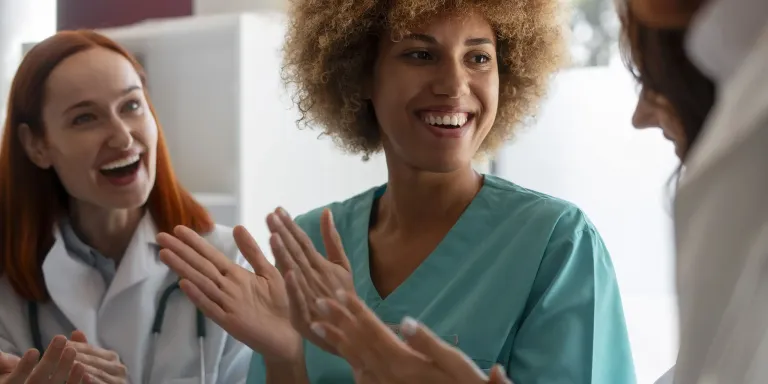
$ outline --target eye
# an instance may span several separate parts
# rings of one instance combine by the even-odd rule
[[[86,114],[81,114],[75,117],[72,121],[72,125],[81,125],[89,123],[95,120],[96,120],[96,116],[94,114],[90,113],[84,113]]]
[[[471,61],[475,64],[485,64],[489,63],[492,59],[489,55],[485,54],[478,54],[472,56]]]
[[[141,103],[137,100],[131,100],[124,104],[123,109],[124,112],[133,112],[137,111],[142,108],[141,107]]]
[[[418,60],[432,60],[433,58],[431,54],[428,51],[422,50],[418,51],[413,51],[406,54],[407,57],[410,58]]]

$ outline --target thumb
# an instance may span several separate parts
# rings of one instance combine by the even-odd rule
[[[504,368],[500,365],[496,364],[492,369],[490,373],[490,376],[488,384],[514,384],[506,375]]]
[[[71,333],[70,340],[76,342],[84,343],[88,343],[86,335],[81,331],[80,330],[76,330]]]
[[[456,350],[438,337],[432,332],[413,318],[406,316],[401,323],[401,332],[406,342],[411,348],[432,360],[440,366],[449,367],[462,358],[461,354]]]
[[[333,263],[341,266],[348,271],[351,271],[351,267],[348,259],[345,253],[341,238],[336,228],[332,213],[330,209],[327,208],[323,210],[321,217],[321,233],[326,251],[327,255],[327,259]]]

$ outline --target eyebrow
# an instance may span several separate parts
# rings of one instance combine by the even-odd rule
[[[424,42],[429,44],[433,44],[437,45],[439,43],[435,37],[429,35],[417,33],[411,33],[413,34],[406,35],[403,39],[415,40]],[[493,41],[488,38],[470,38],[464,41],[465,46],[475,46],[487,44],[493,45]]]
[[[72,110],[85,107],[94,105],[95,103],[89,100],[85,100],[76,103],[70,106],[63,111],[66,113]],[[128,87],[121,91],[120,96],[124,96],[134,91],[142,89],[139,85],[134,85]]]

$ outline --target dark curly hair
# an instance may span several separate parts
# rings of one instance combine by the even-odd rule
[[[351,153],[362,154],[365,158],[381,149],[381,136],[371,103],[362,96],[364,82],[371,76],[382,34],[389,32],[394,40],[422,21],[444,13],[465,14],[473,10],[485,16],[497,34],[500,78],[499,107],[494,125],[481,148],[482,152],[491,152],[511,136],[515,127],[527,117],[532,116],[546,90],[551,76],[565,62],[564,23],[560,0],[368,0],[293,0],[284,55],[283,78],[294,93],[294,100],[301,112],[300,126],[318,128],[333,139],[339,147]]]
[[[619,11],[622,27],[621,46],[625,64],[647,93],[653,93],[663,96],[669,103],[675,116],[681,121],[686,137],[687,150],[693,147],[715,102],[716,90],[713,81],[707,77],[690,61],[685,50],[685,37],[687,32],[685,28],[664,29],[648,27],[640,21],[629,6],[619,4]]]

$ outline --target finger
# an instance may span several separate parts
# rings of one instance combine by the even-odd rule
[[[283,225],[289,232],[302,250],[309,264],[314,268],[320,268],[326,260],[323,256],[319,254],[312,241],[306,233],[291,217],[285,209],[279,207],[276,212],[280,218]]]
[[[115,378],[110,375],[106,372],[96,367],[84,364],[85,371],[92,379],[95,383],[102,384],[102,383],[107,384],[111,384],[115,382]]]
[[[75,359],[78,353],[71,347],[67,346],[64,349],[52,375],[50,377],[50,383],[62,383],[66,381],[75,363]]]
[[[96,356],[86,354],[82,353],[78,353],[74,361],[81,363],[87,367],[92,367],[102,372],[106,373],[110,375],[115,375],[117,372],[116,364]],[[99,375],[93,375],[97,378],[104,378]]]
[[[310,325],[311,331],[318,337],[323,340],[335,349],[341,357],[345,359],[353,369],[361,370],[366,367],[365,361],[369,355],[368,351],[360,349],[358,344],[351,341],[351,338],[341,330],[329,322],[315,322]]]
[[[279,272],[285,276],[286,273],[294,269],[298,268],[294,263],[288,251],[285,247],[281,239],[280,240],[280,235],[276,233],[272,233],[270,237],[270,247],[272,251],[275,261],[276,266]]]
[[[67,379],[66,384],[90,384],[91,382],[86,378],[85,369],[83,365],[79,363],[75,363],[70,371]]]
[[[321,233],[327,255],[327,259],[335,264],[342,266],[346,271],[351,271],[351,267],[348,259],[345,253],[341,238],[335,226],[335,224],[331,210],[326,208],[323,212],[321,218]]]
[[[289,298],[289,304],[292,323],[297,330],[302,331],[306,330],[311,319],[310,312],[307,303],[297,280],[297,272],[294,270],[290,270],[284,277]]]
[[[217,303],[213,300],[196,285],[191,281],[183,278],[179,283],[181,289],[194,305],[202,311],[205,316],[219,323],[220,321],[224,320],[227,314],[225,310]]]
[[[208,257],[190,246],[184,239],[175,237],[168,234],[162,233],[157,235],[157,240],[161,247],[176,254],[180,258],[187,264],[200,274],[213,282],[218,286],[223,286],[224,282],[222,271],[211,262]],[[191,278],[191,276],[182,276],[187,277]],[[179,230],[183,233],[185,231]]]
[[[113,362],[119,362],[120,360],[118,354],[113,351],[108,350],[101,348],[96,347],[92,345],[81,342],[71,341],[67,344],[75,349],[78,353],[78,355],[85,355],[99,358],[106,364]]]
[[[169,249],[162,249],[159,253],[160,260],[182,278],[192,283],[202,292],[206,295],[209,300],[214,302],[223,309],[229,301],[229,297],[224,288],[212,280],[193,265],[173,251]],[[210,273],[214,273],[220,276],[219,272],[214,270]],[[218,277],[219,281],[225,280],[223,277]]]
[[[513,382],[508,378],[504,369],[501,365],[497,364],[491,370],[489,379],[488,384],[513,384]]]
[[[305,268],[300,268],[292,267],[288,269],[293,271],[306,300],[313,302],[318,295],[326,296],[330,296],[331,292],[329,288],[317,279],[317,273],[309,266],[305,262]],[[290,251],[286,247],[281,234],[273,234],[270,240],[270,245],[277,260],[278,259],[283,263],[288,263],[294,267],[297,261],[290,255]]]
[[[236,226],[233,231],[233,235],[238,248],[246,260],[254,269],[257,274],[270,273],[274,272],[274,268],[266,258],[255,240],[245,227],[241,226]]]
[[[67,345],[67,340],[64,336],[58,335],[53,338],[41,359],[36,365],[31,374],[29,379],[33,382],[48,379],[54,372]]]
[[[13,371],[18,364],[20,360],[20,358],[16,356],[6,353],[0,352],[0,375],[8,374]]]
[[[440,367],[467,381],[471,380],[475,380],[479,377],[485,378],[487,376],[470,359],[459,350],[448,344],[438,337],[427,328],[414,319],[406,316],[401,323],[401,328],[402,334],[406,342],[411,348],[432,360]]]
[[[71,333],[70,340],[76,342],[83,343],[87,344],[88,343],[86,335],[81,331],[80,330],[76,330]]]
[[[231,260],[224,255],[215,247],[211,244],[199,234],[193,230],[183,225],[179,225],[174,228],[174,233],[178,238],[197,252],[208,259],[218,270],[223,272],[231,269],[233,264]]]
[[[286,226],[283,219],[277,214],[268,215],[267,223],[270,231],[279,235],[278,238],[287,252],[293,265],[297,266],[308,282],[312,285],[315,283],[313,277],[314,268],[310,263],[304,249]],[[312,286],[313,290],[319,290],[319,287]]]
[[[350,312],[352,316],[358,323],[358,327],[365,330],[365,335],[368,340],[375,340],[375,344],[385,349],[400,344],[401,342],[397,335],[372,312],[354,293],[349,293],[343,290],[336,291],[336,299]]]
[[[40,355],[39,351],[35,349],[27,350],[13,370],[6,378],[8,384],[23,384],[27,382],[27,380],[38,363]]]

